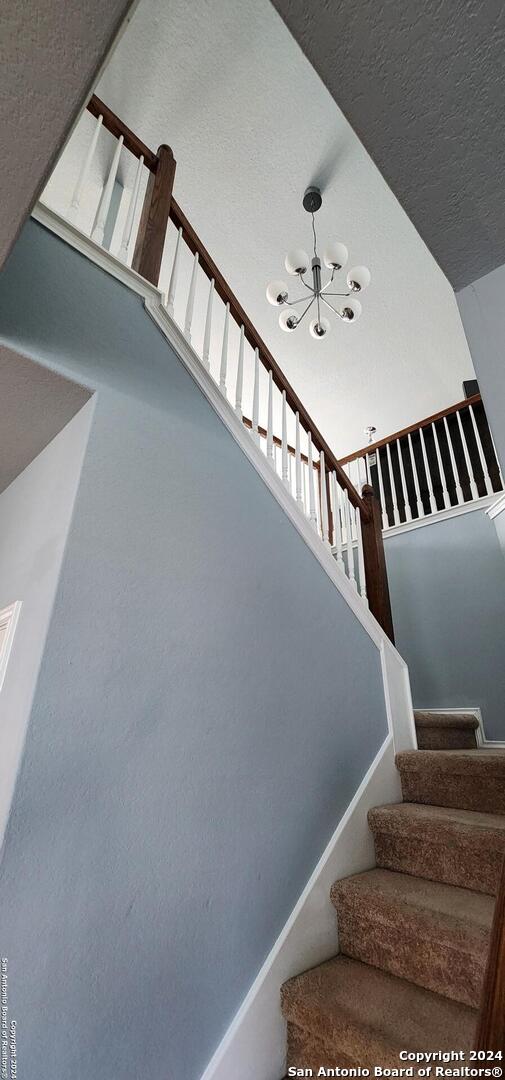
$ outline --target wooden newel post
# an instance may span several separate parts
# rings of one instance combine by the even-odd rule
[[[369,520],[362,520],[362,535],[366,582],[367,593],[370,610],[377,620],[391,641],[394,643],[394,634],[385,557],[382,532],[381,512],[379,503],[371,486],[367,484],[362,488],[362,497],[369,510]]]
[[[162,144],[157,151],[157,164],[155,170],[150,173],[137,238],[132,268],[154,285],[158,286],[161,265],[171,203],[176,164],[171,148]]]

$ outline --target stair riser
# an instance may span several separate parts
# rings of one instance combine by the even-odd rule
[[[447,728],[436,728],[418,727],[416,731],[418,749],[435,750],[470,749],[477,749],[477,743],[475,732],[467,729]]]
[[[339,946],[342,953],[449,998],[475,1008],[480,1004],[489,941],[446,941],[434,935],[433,927],[421,919],[400,917],[398,911],[366,911],[363,904],[359,912],[347,905],[342,897],[337,902]]]
[[[286,1068],[297,1068],[312,1069],[316,1076],[320,1068],[338,1067],[347,1069],[355,1067],[356,1063],[341,1054],[336,1055],[334,1051],[326,1049],[323,1045],[314,1035],[291,1023],[287,1024],[287,1057]]]
[[[502,778],[488,776],[482,779],[477,776],[439,774],[431,770],[413,772],[400,769],[403,801],[470,810],[484,813],[505,814],[505,783]]]
[[[412,875],[493,895],[497,892],[504,851],[498,847],[487,847],[482,837],[477,837],[459,846],[455,838],[444,838],[439,844],[427,833],[425,840],[383,832],[374,832],[376,862],[379,867]]]

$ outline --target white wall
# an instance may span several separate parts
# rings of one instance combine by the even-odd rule
[[[1,738],[0,771],[0,845],[4,834],[53,603],[76,492],[95,403],[92,398],[53,440],[0,496],[0,610],[14,601],[22,601],[22,606],[3,686],[0,695],[0,726]]]
[[[501,266],[461,290],[457,295],[457,300],[489,422],[495,441],[501,466],[505,468],[505,368],[504,364],[505,344],[505,266]]]

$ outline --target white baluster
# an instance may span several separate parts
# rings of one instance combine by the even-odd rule
[[[287,416],[286,391],[283,389],[282,396],[282,480],[285,486],[289,489],[288,453],[287,430]]]
[[[103,119],[102,113],[97,118],[92,138],[73,193],[69,210],[67,217],[71,223],[75,223],[77,219],[80,206],[80,202],[82,194],[88,175],[92,160],[93,159]]]
[[[260,443],[260,437],[258,429],[259,421],[259,351],[256,347],[255,352],[254,385],[253,394],[252,425],[252,431],[253,437],[259,447]]]
[[[168,313],[172,317],[174,317],[174,309],[175,295],[177,286],[179,265],[180,245],[182,234],[182,226],[178,231],[175,250],[170,279],[166,305]]]
[[[126,262],[127,261],[134,219],[137,205],[144,158],[142,154],[138,161],[134,184],[130,198],[126,220],[119,254],[119,258]]]
[[[451,466],[453,473],[456,492],[456,497],[457,503],[464,502],[464,498],[460,482],[459,475],[456,464],[454,452],[446,416],[443,418],[449,451]]]
[[[362,457],[357,459],[357,488],[360,494],[362,490],[363,486],[369,482],[367,470],[366,457]]]
[[[418,509],[418,518],[424,516],[424,507],[421,495],[419,481],[417,471],[417,467],[411,435],[411,433],[408,433],[408,438],[409,450],[411,461],[417,505]]]
[[[399,441],[397,441],[397,449],[399,461],[400,473],[401,481],[405,503],[404,506],[405,510],[406,520],[408,522],[412,520],[412,516],[409,499],[409,495],[405,475],[403,457]],[[391,469],[391,484],[393,482]]]
[[[199,260],[199,254],[197,251],[194,256],[192,272],[186,310],[184,330],[184,335],[189,342],[191,342],[191,331],[193,315],[196,286],[197,275]]]
[[[94,224],[91,235],[91,239],[100,244],[103,244],[105,226],[110,207],[111,200],[119,164],[120,155],[123,143],[123,136],[121,135],[117,142],[112,162],[99,204]]]
[[[382,529],[387,529],[390,525],[390,518],[388,518],[384,492],[384,482],[382,479],[381,451],[380,452],[379,446],[376,451],[377,472],[379,483],[379,495],[381,503]]]
[[[219,386],[223,394],[226,396],[226,381],[228,357],[229,318],[230,310],[230,305],[228,301],[226,307],[221,356],[220,372],[219,377]]]
[[[244,353],[244,326],[241,324],[239,351],[237,370],[235,398],[235,411],[241,422],[243,418],[242,405],[243,377]]]
[[[267,423],[267,458],[274,466],[273,435],[273,379],[272,372],[270,369],[269,373],[268,396]]]
[[[431,473],[430,471],[425,442],[425,435],[424,428],[420,428],[419,431],[424,466],[426,477],[428,501],[430,513],[433,513],[436,509],[436,501],[434,496]]]
[[[297,504],[301,507],[303,507],[302,481],[302,476],[300,442],[300,427],[299,414],[297,410],[295,418],[295,495]]]
[[[288,453],[288,488],[293,495],[293,457],[292,453]]]
[[[470,405],[469,410],[480,461],[483,474],[483,478],[487,494],[493,493],[493,487],[488,468],[479,431],[477,425],[472,404]]]
[[[347,566],[349,579],[356,590],[357,588],[354,561],[354,554],[352,538],[350,505],[348,492],[346,489],[343,493],[344,511],[346,538]]]
[[[308,517],[308,510],[307,487],[307,480],[308,468],[307,463],[303,462],[302,465],[303,492],[303,505],[305,513]]]
[[[470,488],[472,499],[475,500],[479,498],[478,490],[473,473],[473,469],[469,453],[459,409],[456,414],[463,450],[469,481]]]
[[[314,470],[312,454],[312,437],[310,432],[308,432],[308,475],[309,497],[309,518],[311,523],[317,532],[317,518],[315,498],[314,479]]]
[[[431,426],[433,431],[435,448],[441,484],[441,491],[444,510],[447,506],[446,493],[448,494],[448,488],[447,479],[443,465],[438,437],[438,433],[436,428],[436,424],[433,422]]]
[[[363,599],[367,602],[367,596],[366,581],[362,532],[361,515],[359,509],[355,508],[355,513],[357,536],[358,568],[359,576],[359,590]]]
[[[397,497],[395,481],[393,472],[391,452],[389,442],[386,446],[386,450],[390,483],[394,523],[395,525],[400,522],[400,518],[397,503]],[[406,497],[406,501],[408,502],[408,497]]]
[[[206,315],[204,334],[203,352],[202,357],[203,363],[207,370],[210,371],[210,345],[211,335],[212,313],[214,290],[214,279],[212,278],[209,283],[209,288]]]
[[[339,486],[337,481],[335,472],[332,472],[330,477],[333,511],[333,545],[336,549],[337,563],[345,574],[345,567],[342,550],[342,524],[340,510]]]
[[[325,543],[329,545],[329,521],[327,495],[326,478],[325,459],[324,450],[320,451],[320,481],[321,503],[321,524],[322,538]]]

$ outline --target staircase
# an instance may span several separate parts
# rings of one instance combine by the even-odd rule
[[[334,883],[330,894],[338,922],[340,954],[335,958],[284,983],[281,994],[282,1011],[287,1021],[288,1041],[287,1068],[305,1069],[363,1067],[398,1067],[413,1063],[399,1059],[400,1051],[471,1050],[474,1041],[490,939],[494,907],[505,850],[505,750],[477,749],[476,720],[472,715],[416,713],[419,750],[397,754],[396,763],[401,776],[403,803],[371,809],[367,818],[374,837],[376,868]]]

